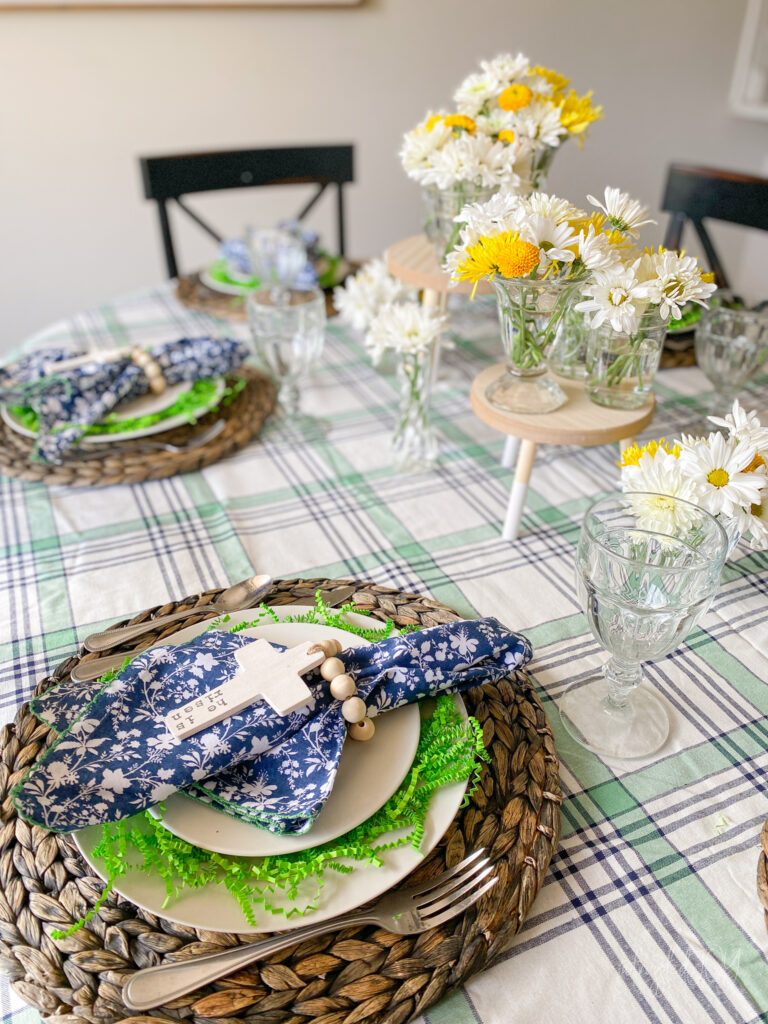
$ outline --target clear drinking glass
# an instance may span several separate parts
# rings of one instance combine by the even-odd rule
[[[294,232],[282,229],[265,229],[249,227],[246,232],[247,245],[250,252],[252,273],[263,285],[271,290],[276,304],[281,300],[283,293],[294,286],[304,268],[307,261],[306,248],[301,237]]]
[[[598,499],[587,512],[581,529],[576,560],[576,589],[595,638],[612,655],[599,674],[572,681],[558,704],[564,727],[577,742],[599,754],[617,758],[637,758],[651,755],[663,745],[669,732],[669,719],[663,705],[643,682],[642,662],[662,658],[680,645],[707,610],[719,586],[729,541],[721,525],[704,509],[668,495],[633,492]]]
[[[713,385],[714,391],[708,401],[708,411],[714,415],[722,415],[731,409],[734,399],[765,362],[768,351],[768,311],[752,311],[715,307],[704,310],[695,330],[695,349],[697,363]]]
[[[246,300],[248,320],[256,352],[274,377],[279,387],[278,399],[284,414],[297,415],[299,408],[299,382],[319,359],[323,350],[326,319],[325,294],[318,289],[286,290],[276,302],[272,290],[249,293]]]

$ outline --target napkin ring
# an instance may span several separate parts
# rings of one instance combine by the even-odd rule
[[[167,384],[163,374],[162,368],[155,358],[147,351],[138,347],[133,347],[130,351],[131,360],[141,369],[148,381],[150,389],[154,394],[161,394],[166,390]]]
[[[342,701],[342,716],[348,724],[347,730],[351,740],[366,741],[373,737],[375,730],[374,722],[368,715],[368,710],[364,702],[357,694],[357,687],[352,677],[346,673],[344,663],[336,656],[343,650],[341,645],[335,638],[315,644],[307,653],[312,653],[322,650],[326,657],[320,667],[320,674],[330,685],[330,691],[333,697]]]

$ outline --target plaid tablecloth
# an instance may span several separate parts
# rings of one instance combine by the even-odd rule
[[[675,655],[649,667],[648,677],[670,712],[674,728],[665,749],[648,763],[606,763],[571,742],[560,725],[556,702],[566,684],[593,669],[603,658],[574,597],[574,548],[583,511],[596,493],[614,489],[617,448],[540,448],[519,541],[499,538],[511,477],[499,464],[503,439],[472,416],[468,399],[469,381],[500,352],[492,307],[482,303],[456,311],[452,324],[457,348],[445,355],[433,406],[443,452],[440,466],[427,476],[395,476],[387,449],[396,400],[394,381],[373,371],[357,339],[331,324],[323,363],[304,392],[304,410],[329,422],[329,430],[274,422],[257,444],[199,473],[141,485],[89,492],[0,480],[0,543],[2,547],[0,702],[6,720],[48,668],[62,660],[85,635],[141,608],[239,579],[256,570],[279,576],[355,576],[432,595],[467,615],[492,614],[530,637],[536,650],[532,672],[556,734],[565,794],[562,844],[526,925],[501,962],[429,1012],[428,1024],[506,1024],[512,1019],[540,1024],[593,1021],[752,1022],[768,1019],[768,938],[754,887],[759,830],[767,814],[768,678],[768,557],[739,549],[728,565],[720,594],[701,627]],[[145,343],[203,330],[236,335],[241,329],[189,312],[166,289],[136,295],[82,314],[45,332],[46,339],[98,344]],[[710,387],[696,369],[662,372],[658,384],[659,408],[651,436],[687,430],[702,419],[694,396]],[[4,985],[0,1007],[6,1018],[37,1020]],[[768,384],[760,382],[749,404],[768,409]]]

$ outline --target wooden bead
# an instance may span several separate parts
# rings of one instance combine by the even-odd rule
[[[323,646],[328,648],[327,652],[329,657],[340,654],[343,649],[342,644],[336,639],[330,639],[323,642]]]
[[[356,741],[365,741],[369,740],[373,737],[375,730],[375,724],[371,719],[367,717],[356,723],[352,724],[348,727],[348,734],[350,738]]]
[[[345,700],[342,705],[342,715],[347,722],[353,723],[357,723],[361,721],[365,718],[367,709],[363,700],[355,695]]]
[[[356,684],[350,675],[346,674],[341,674],[333,679],[330,684],[330,691],[333,697],[343,701],[355,695],[357,691]]]
[[[320,671],[321,676],[330,683],[335,677],[345,673],[345,667],[342,661],[336,657],[330,657],[325,660],[321,666]]]

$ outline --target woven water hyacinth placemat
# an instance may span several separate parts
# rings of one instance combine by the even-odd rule
[[[226,320],[243,322],[247,319],[245,301],[242,295],[230,295],[213,290],[202,282],[198,273],[179,276],[175,294],[178,300],[184,305],[197,312],[202,312]],[[336,312],[333,302],[332,289],[325,289],[327,317],[335,316]],[[359,265],[350,262],[350,272]]]
[[[51,465],[33,461],[34,441],[17,433],[0,419],[0,474],[28,481],[38,481],[49,485],[84,486],[96,487],[137,483],[197,470],[218,461],[246,444],[259,433],[265,420],[275,407],[276,393],[272,381],[259,370],[243,367],[226,380],[230,387],[245,379],[245,386],[233,397],[195,422],[133,441],[118,442],[104,446],[103,454],[93,446],[87,448],[88,458],[74,458],[60,465]],[[161,442],[183,447],[213,426],[219,419],[224,421],[223,429],[207,442],[184,451],[144,450],[142,446]]]
[[[122,986],[134,969],[232,947],[249,937],[183,927],[143,911],[114,893],[85,928],[62,940],[51,939],[52,929],[65,929],[91,909],[104,888],[79,855],[72,840],[20,821],[8,794],[53,738],[24,705],[0,735],[0,966],[22,999],[58,1022],[187,1021],[193,1024],[234,1018],[252,1024],[401,1024],[422,1012],[473,975],[491,965],[519,929],[534,900],[559,839],[561,791],[552,732],[536,693],[524,673],[464,693],[467,709],[482,725],[484,744],[491,758],[467,807],[461,808],[442,841],[404,885],[430,879],[478,847],[487,847],[500,881],[476,906],[441,927],[419,935],[399,936],[371,926],[351,928],[306,941],[152,1012],[152,1017],[132,1017],[121,1001]],[[420,596],[361,582],[353,600],[378,619],[426,627],[460,618],[449,607]],[[267,602],[279,606],[356,580],[278,580]],[[207,603],[221,592],[215,589],[191,599],[147,610],[131,622]],[[35,688],[38,694],[65,679],[80,657],[76,655],[61,664]],[[156,631],[155,642],[178,629],[178,625]]]

